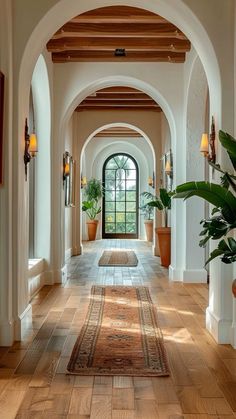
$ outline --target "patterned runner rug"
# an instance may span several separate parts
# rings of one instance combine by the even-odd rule
[[[156,310],[153,304],[147,287],[103,286],[93,286],[91,290],[91,299],[86,319],[79,336],[76,342],[67,368],[69,373],[81,375],[114,375],[137,376],[164,376],[169,375],[169,369],[161,331],[157,324]]]
[[[125,250],[125,251],[120,250],[116,250],[114,251],[104,251],[99,261],[99,266],[137,266],[138,262],[138,260],[134,251]]]

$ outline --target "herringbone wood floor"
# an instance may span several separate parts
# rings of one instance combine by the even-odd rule
[[[72,258],[68,264],[69,279],[65,287],[57,286],[45,286],[32,301],[34,318],[33,327],[29,329],[24,341],[16,343],[10,348],[0,348],[0,419],[16,418],[89,419],[177,419],[236,418],[236,352],[230,345],[217,345],[205,329],[205,311],[208,301],[207,285],[184,285],[180,283],[170,283],[167,278],[167,271],[159,266],[159,258],[151,256],[151,247],[145,242],[138,241],[105,240],[84,244],[84,255]],[[149,287],[153,301],[157,305],[159,322],[163,332],[171,369],[171,376],[166,378],[114,377],[74,377],[66,374],[66,366],[75,341],[82,325],[88,304],[91,284],[104,284],[145,285]],[[135,249],[139,259],[138,267],[132,268],[98,267],[98,260],[104,248],[108,249],[114,247]]]

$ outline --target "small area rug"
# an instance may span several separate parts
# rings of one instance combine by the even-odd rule
[[[124,250],[126,251],[120,250],[117,250],[113,251],[104,251],[99,261],[99,266],[126,266],[130,267],[133,266],[137,266],[138,262],[138,260],[134,251]]]
[[[169,369],[161,331],[157,324],[156,310],[152,303],[148,288],[143,286],[137,287],[115,286],[93,286],[91,290],[91,299],[86,318],[80,334],[74,346],[70,360],[67,368],[69,373],[80,375],[114,375],[137,376],[164,376],[169,375]]]

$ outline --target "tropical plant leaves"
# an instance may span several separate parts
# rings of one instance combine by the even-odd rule
[[[171,197],[169,193],[166,189],[162,188],[160,188],[160,199],[162,204],[164,208],[170,209],[171,207]]]
[[[222,256],[221,259],[223,263],[229,264],[236,261],[236,241],[232,238],[228,238],[228,244],[226,240],[221,240],[218,245],[217,249],[216,249],[212,252],[211,253],[209,258],[206,263],[206,265],[211,261],[217,257]]]
[[[199,245],[204,248],[210,239],[217,240],[227,235],[229,231],[236,229],[236,198],[229,189],[231,188],[235,194],[236,192],[236,176],[229,173],[221,169],[220,165],[209,161],[210,166],[214,169],[222,173],[221,180],[221,185],[207,182],[188,182],[177,187],[173,196],[176,198],[182,198],[187,199],[193,196],[198,196],[205,200],[214,206],[212,213],[212,217],[201,221],[203,228],[200,234],[201,238]],[[209,258],[206,263],[207,264],[217,257],[221,258],[222,262],[228,264],[236,261],[236,242],[234,238],[229,237],[228,239],[222,239],[219,243],[217,248],[211,253]],[[234,168],[236,171],[236,140],[230,135],[220,130],[219,135],[219,139],[222,145],[226,150]]]
[[[187,199],[193,196],[198,196],[204,199],[217,208],[221,208],[222,214],[226,221],[233,224],[236,220],[236,199],[232,193],[228,190],[217,184],[206,182],[187,182],[187,183],[177,186],[174,196],[174,198],[182,198]]]
[[[227,150],[229,156],[235,170],[236,170],[236,141],[231,135],[220,130],[219,133],[219,140],[224,148]]]

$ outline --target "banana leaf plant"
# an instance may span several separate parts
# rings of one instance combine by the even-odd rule
[[[82,205],[82,211],[86,212],[90,220],[95,220],[97,215],[101,212],[101,208],[100,201],[103,195],[103,188],[102,183],[99,179],[91,178],[88,182],[87,186],[84,190],[84,195],[86,199],[87,200],[83,200]]]
[[[203,228],[200,234],[201,238],[199,245],[204,248],[210,239],[215,240],[222,239],[218,245],[218,247],[211,253],[209,258],[206,263],[207,264],[216,257],[221,257],[222,262],[229,264],[236,261],[236,241],[231,237],[227,239],[223,238],[225,236],[232,230],[236,229],[236,199],[235,195],[236,191],[235,175],[221,169],[220,165],[209,162],[210,165],[216,170],[222,173],[221,180],[221,185],[207,182],[188,182],[177,187],[173,195],[174,198],[184,198],[184,200],[188,199],[193,196],[198,196],[214,206],[210,218],[201,220],[201,224]],[[236,140],[230,135],[220,130],[219,135],[219,139],[222,145],[226,149],[234,169],[236,171]]]
[[[171,209],[171,197],[172,193],[167,191],[165,188],[160,188],[159,197],[152,194],[148,192],[144,192],[143,195],[146,199],[150,199],[150,201],[146,203],[146,205],[151,207],[152,208],[156,208],[159,210],[164,212],[164,226],[167,227],[168,225],[168,210]]]

